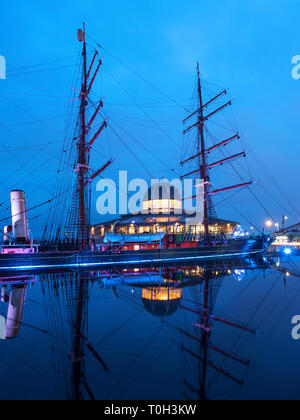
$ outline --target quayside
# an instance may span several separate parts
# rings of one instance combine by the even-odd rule
[[[253,248],[252,250],[242,249],[238,249],[230,252],[222,247],[218,247],[213,254],[209,248],[198,249],[176,250],[163,250],[145,251],[140,254],[137,252],[122,252],[118,254],[113,254],[108,252],[78,253],[71,252],[67,253],[44,253],[21,255],[10,255],[0,256],[0,273],[27,273],[32,272],[36,273],[56,270],[60,271],[76,269],[95,269],[116,267],[144,267],[149,265],[188,264],[196,264],[200,262],[207,263],[211,261],[216,261],[220,262],[228,260],[247,260],[251,258],[262,259],[264,254],[260,248]]]

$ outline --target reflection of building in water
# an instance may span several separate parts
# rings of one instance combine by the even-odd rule
[[[111,289],[119,297],[128,303],[128,294],[139,310],[143,307],[158,318],[147,316],[147,325],[152,321],[173,327],[176,322],[167,322],[164,318],[173,314],[181,309],[186,305],[192,306],[191,299],[185,300],[188,296],[183,292],[193,289],[193,299],[196,305],[192,307],[191,317],[195,317],[195,323],[189,322],[186,330],[182,329],[176,337],[182,337],[181,348],[195,363],[191,376],[186,370],[186,385],[188,390],[195,390],[197,397],[205,399],[207,382],[211,377],[207,371],[210,369],[214,372],[221,373],[230,379],[237,381],[234,376],[225,370],[221,364],[215,363],[213,354],[218,352],[223,357],[235,357],[239,364],[244,362],[223,348],[219,348],[211,340],[213,322],[217,322],[213,317],[216,299],[223,280],[227,277],[231,276],[235,267],[230,266],[231,262],[227,262],[226,268],[216,267],[209,269],[202,267],[171,268],[124,269],[122,273],[116,270],[90,273],[81,273],[77,272],[58,274],[44,275],[40,277],[43,292],[49,321],[49,336],[51,340],[51,348],[53,352],[54,372],[57,376],[58,394],[69,399],[83,399],[87,396],[94,397],[89,387],[86,375],[86,365],[87,355],[94,356],[106,371],[108,370],[104,362],[87,341],[88,321],[88,305],[92,284]],[[244,261],[238,265],[239,269],[247,269],[249,262]],[[122,325],[112,331],[112,335],[120,330],[125,322],[121,318]],[[131,289],[126,292],[118,286],[126,286]],[[121,353],[122,365],[126,361],[125,356]],[[227,322],[219,318],[218,322]],[[176,313],[176,321],[180,318]]]
[[[161,318],[169,316],[176,312],[181,302],[182,297],[183,277],[182,271],[171,271],[166,268],[163,270],[153,271],[141,270],[137,269],[131,270],[124,270],[122,275],[112,272],[109,280],[106,274],[102,281],[103,286],[114,288],[121,285],[129,286],[135,289],[141,289],[141,298],[144,308],[151,314]]]
[[[164,267],[149,269],[125,269],[122,273],[112,270],[109,276],[108,272],[96,274],[97,279],[101,281],[102,285],[106,288],[111,288],[115,291],[118,286],[128,286],[134,289],[141,289],[141,298],[144,308],[151,314],[162,318],[170,316],[176,312],[181,305],[183,289],[189,288],[198,311],[203,307],[202,294],[199,293],[199,284],[203,286],[205,276],[209,273],[210,280],[214,280],[210,284],[210,291],[207,304],[211,311],[213,310],[218,294],[219,289],[225,277],[233,276],[236,280],[241,281],[246,274],[246,268],[251,269],[255,268],[254,262],[248,261],[240,262],[236,269],[232,262],[227,262],[226,267],[216,266],[218,267],[211,266],[206,268],[203,266],[191,266],[172,268]]]
[[[256,261],[246,260],[240,261],[228,260],[224,264],[208,263],[204,266],[168,267],[159,267],[150,269],[127,269],[121,272],[112,271],[110,279],[108,273],[98,274],[99,280],[103,274],[103,286],[112,288],[118,296],[128,297],[118,286],[129,286],[132,290],[135,302],[140,304],[150,313],[163,321],[163,325],[168,328],[175,324],[179,333],[179,346],[182,351],[182,358],[184,362],[184,370],[185,398],[205,400],[210,398],[212,391],[211,387],[217,379],[224,378],[225,384],[225,390],[230,383],[240,388],[244,382],[245,371],[249,366],[249,361],[244,357],[244,349],[241,355],[233,353],[232,342],[228,342],[227,332],[238,341],[243,331],[247,335],[254,335],[255,331],[248,327],[215,315],[216,305],[224,280],[239,281],[246,275],[248,270],[252,271],[257,269]],[[174,314],[178,313],[172,323],[168,322],[165,318]],[[178,315],[180,310],[184,310],[183,317]],[[262,268],[269,267],[267,263]],[[137,294],[136,289],[142,292]]]
[[[27,288],[27,284],[21,284],[17,285],[12,285],[8,293],[8,285],[1,285],[1,302],[8,305],[7,315],[4,318],[5,324],[4,328],[6,329],[2,333],[2,339],[14,339],[18,337],[22,324],[23,312],[26,299]]]
[[[145,309],[150,313],[156,316],[161,317],[166,317],[176,312],[181,301],[182,295],[182,288],[175,288],[171,286],[166,287],[162,286],[163,287],[158,287],[142,288],[142,299]]]

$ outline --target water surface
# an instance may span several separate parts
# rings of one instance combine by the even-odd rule
[[[0,305],[2,338],[9,335],[15,338],[0,340],[0,399],[90,399],[132,399],[136,400],[193,399],[299,399],[300,367],[298,360],[300,342],[292,340],[292,318],[300,313],[299,299],[300,287],[300,259],[291,258],[257,266],[253,262],[224,264],[206,267],[175,267],[141,270],[82,273],[55,273],[24,279],[2,279],[2,301]]]

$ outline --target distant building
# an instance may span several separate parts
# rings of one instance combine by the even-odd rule
[[[187,222],[192,217],[182,209],[182,200],[180,194],[169,184],[163,182],[157,185],[157,190],[153,196],[153,189],[149,189],[143,201],[143,214],[134,215],[126,215],[119,218],[92,227],[92,235],[94,236],[96,243],[106,245],[122,243],[125,250],[135,249],[135,250],[152,248],[160,246],[169,247],[186,247],[195,246],[195,244],[204,239],[205,230],[203,224]],[[212,238],[217,241],[220,236],[231,236],[239,224],[236,222],[214,218],[209,219],[209,232]],[[167,189],[170,193],[165,199]]]
[[[283,235],[281,235],[276,237],[276,240],[273,245],[282,245],[291,244],[300,245],[300,231],[298,230],[293,230]]]

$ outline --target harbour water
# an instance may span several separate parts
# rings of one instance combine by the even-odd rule
[[[1,332],[3,339],[9,332],[13,338],[0,340],[0,399],[59,399],[90,398],[112,400],[128,400],[240,399],[298,399],[300,380],[300,369],[298,358],[300,342],[292,338],[292,318],[300,313],[298,302],[300,258],[287,258],[266,263],[258,267],[253,263],[204,267],[174,267],[123,271],[83,273],[78,272],[49,274],[28,278],[2,279],[1,328],[6,324],[6,330]],[[10,325],[13,316],[19,319]]]

